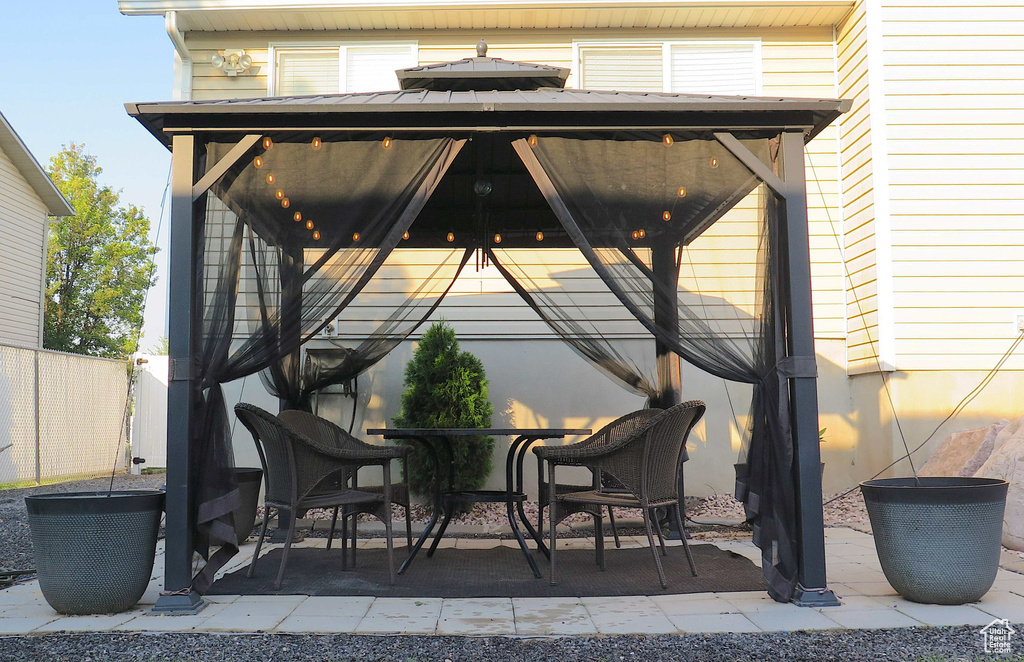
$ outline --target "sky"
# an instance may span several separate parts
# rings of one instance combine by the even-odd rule
[[[169,152],[124,111],[124,102],[171,100],[173,83],[173,49],[160,16],[126,17],[118,12],[116,0],[51,0],[47,2],[4,2],[4,16],[0,24],[0,109],[42,166],[47,167],[50,158],[69,142],[84,143],[87,152],[97,157],[101,183],[122,190],[121,202],[142,206],[151,220],[151,237],[162,249],[157,258],[159,281],[148,297],[142,349],[153,347],[165,329],[167,221],[165,217],[159,238],[156,234],[170,160]]]

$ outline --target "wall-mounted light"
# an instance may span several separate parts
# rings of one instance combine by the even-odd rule
[[[211,63],[214,67],[228,76],[235,76],[246,73],[251,67],[253,63],[252,57],[246,54],[244,50],[227,50],[214,54],[211,58]]]

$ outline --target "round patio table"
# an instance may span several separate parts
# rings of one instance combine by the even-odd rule
[[[503,428],[375,428],[366,430],[367,435],[379,435],[386,439],[411,440],[424,446],[431,458],[434,470],[433,511],[429,521],[398,572],[402,574],[413,560],[438,521],[440,514],[444,512],[444,519],[427,553],[428,558],[433,555],[450,522],[456,503],[505,502],[510,527],[535,577],[540,578],[541,574],[516,520],[516,511],[530,535],[543,553],[548,554],[546,546],[525,515],[523,506],[526,496],[523,484],[523,461],[528,448],[536,441],[563,438],[567,436],[592,434],[590,429],[536,428],[519,429]],[[502,490],[454,490],[455,474],[454,453],[449,439],[455,436],[514,436],[506,456],[506,488]],[[447,490],[441,487],[441,461],[433,440],[440,440],[446,451],[448,463],[448,477]]]

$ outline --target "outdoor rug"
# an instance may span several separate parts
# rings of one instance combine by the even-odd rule
[[[691,545],[698,576],[692,577],[682,547],[668,547],[668,556],[662,557],[669,589],[661,589],[650,548],[608,549],[605,554],[607,571],[602,572],[595,563],[594,549],[566,549],[557,552],[558,584],[553,587],[547,579],[547,559],[542,554],[536,557],[544,578],[535,580],[520,550],[502,546],[484,550],[468,549],[439,549],[431,559],[422,551],[394,586],[389,585],[385,549],[359,549],[356,569],[341,570],[341,553],[340,549],[296,548],[291,549],[281,591],[273,590],[272,583],[280,565],[281,551],[279,547],[260,558],[253,579],[245,578],[247,566],[225,576],[212,585],[208,594],[349,596],[467,598],[484,597],[591,597],[766,590],[761,570],[744,557],[709,544]],[[405,559],[403,545],[395,550],[396,567]]]

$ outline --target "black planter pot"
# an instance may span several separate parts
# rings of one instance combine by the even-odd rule
[[[998,479],[947,477],[923,477],[870,480],[861,484],[880,563],[888,581],[904,598],[917,602],[935,604],[961,604],[978,601],[991,587],[998,572],[1001,535],[1008,483]]]
[[[143,595],[151,579],[158,531],[164,503],[164,492],[159,490],[59,493],[30,496],[25,498],[40,586],[45,599],[57,612],[65,614],[92,614],[121,612],[135,605]]]
[[[255,523],[260,491],[262,485],[263,471],[259,468],[236,468],[235,471],[238,483],[241,500],[241,506],[233,512],[240,544],[252,533]]]

